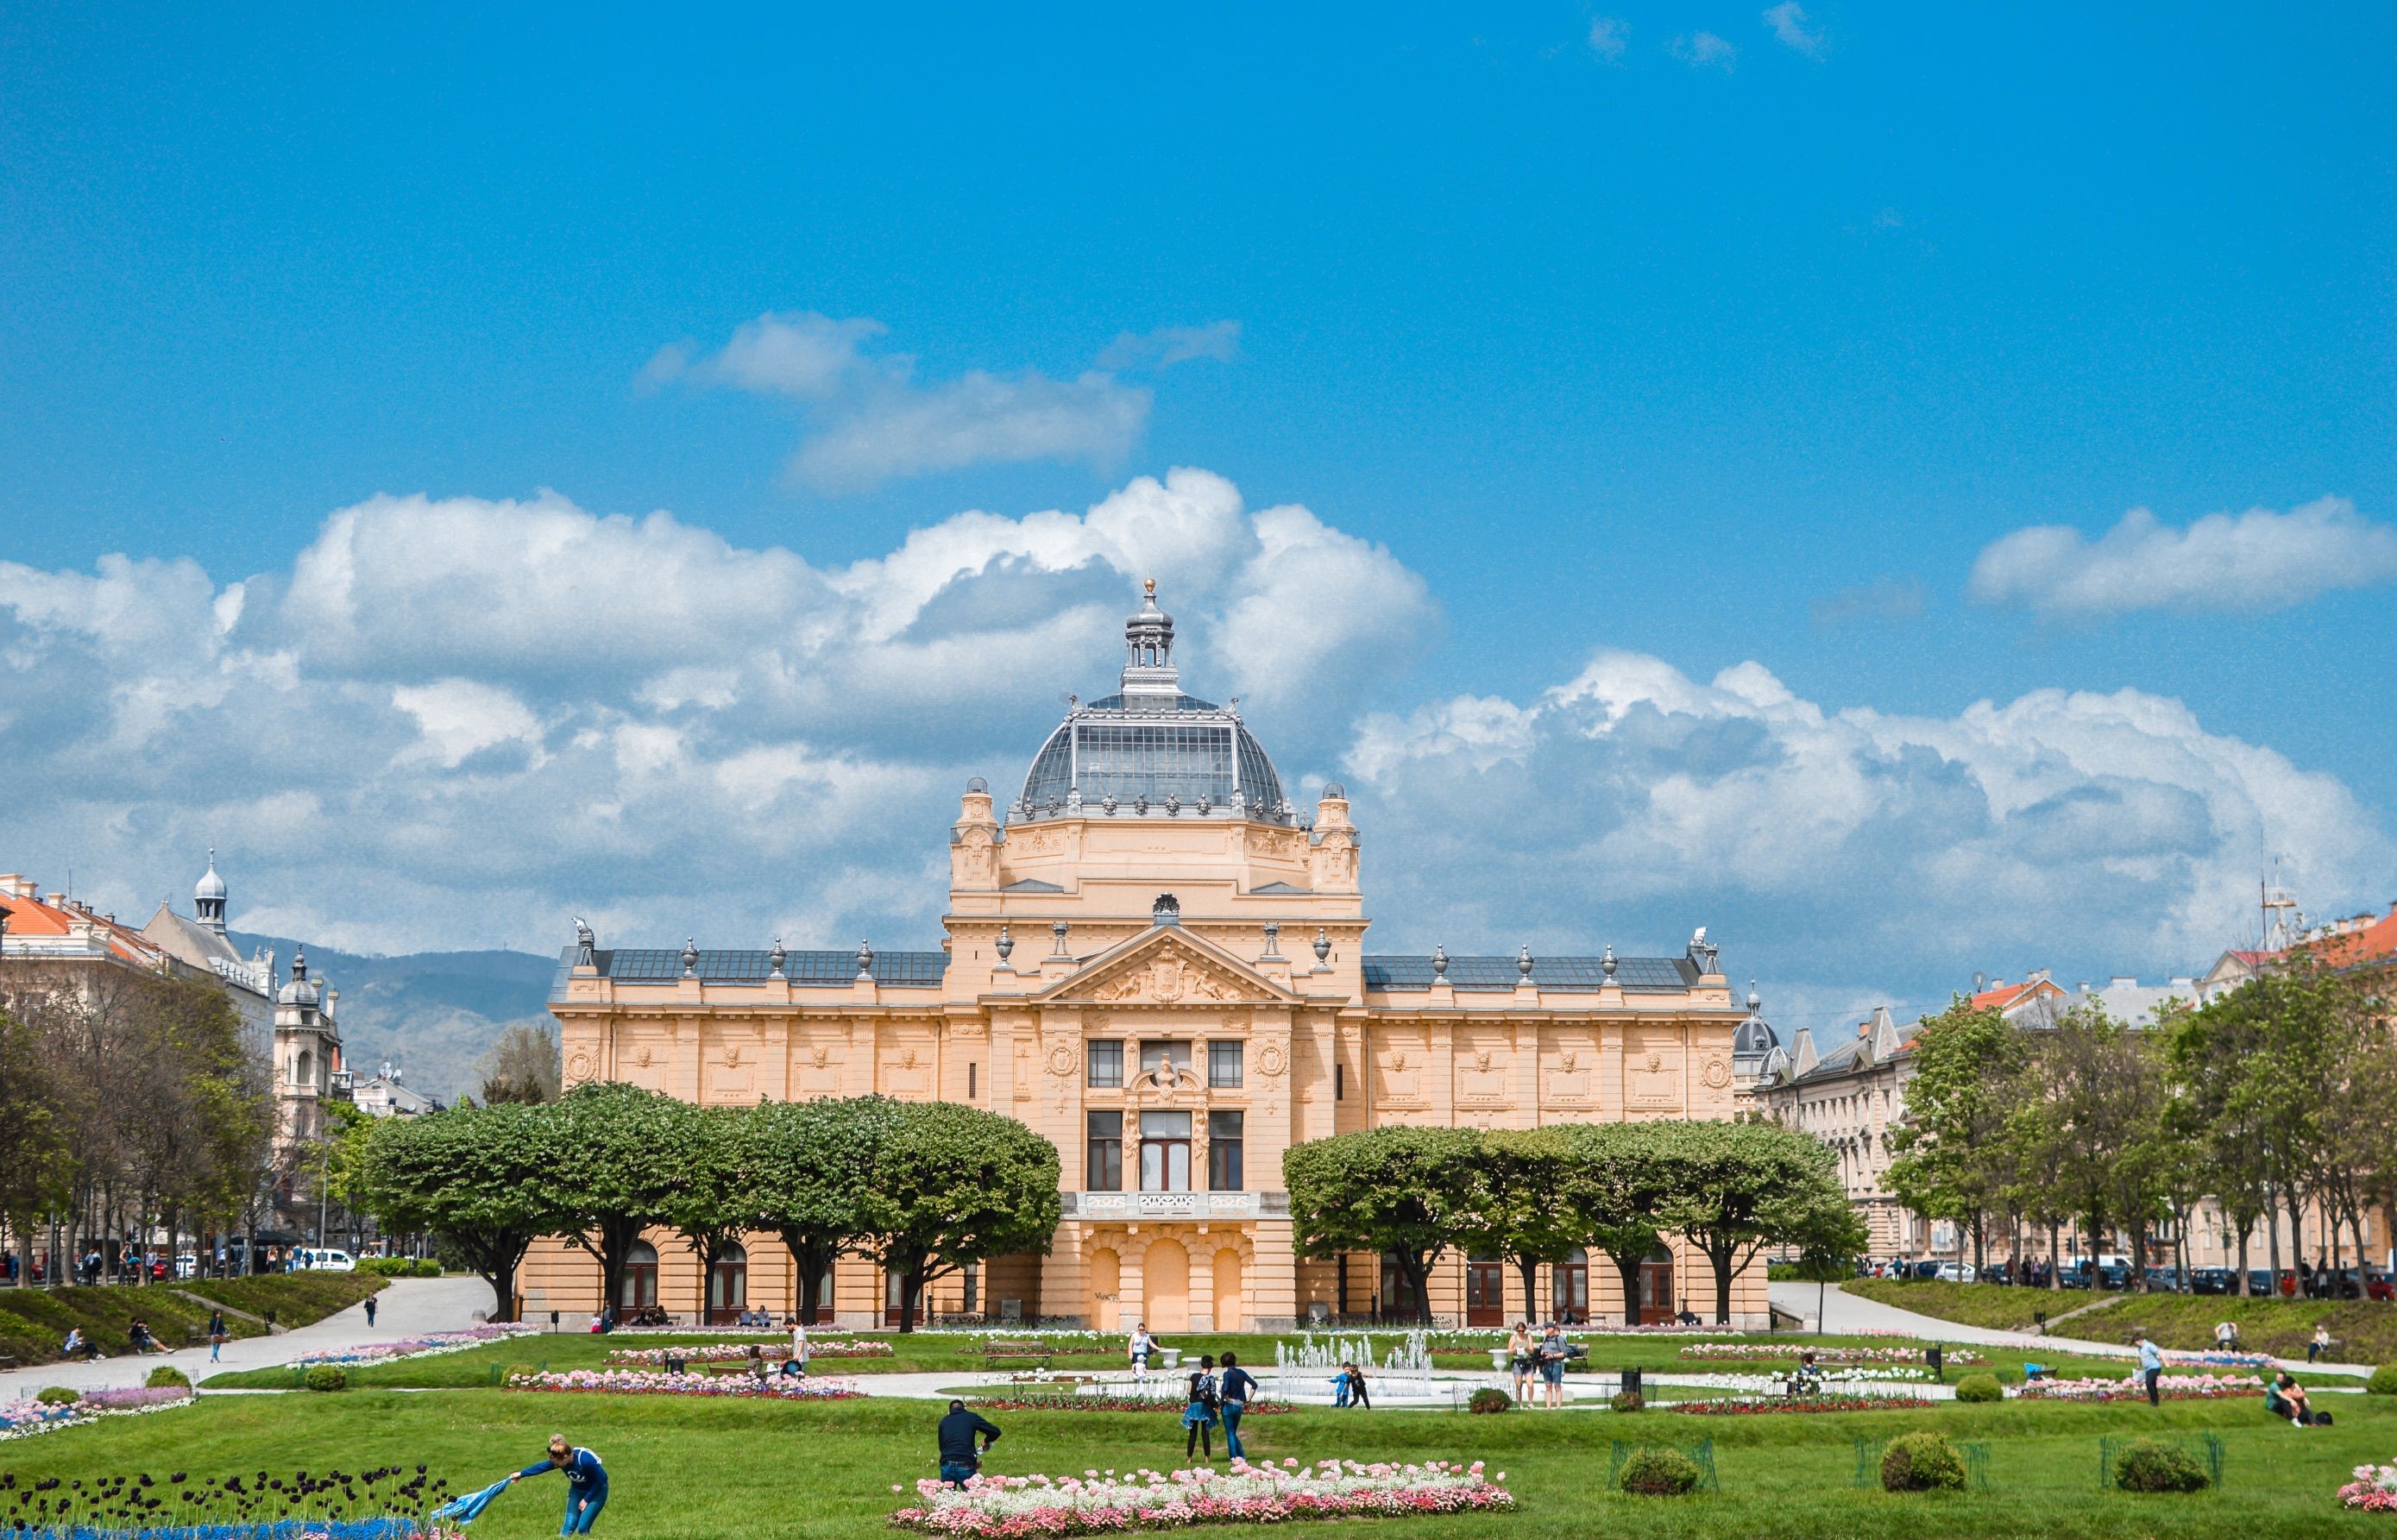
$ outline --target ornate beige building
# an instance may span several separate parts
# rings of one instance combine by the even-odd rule
[[[1054,1141],[1062,1156],[1064,1218],[1049,1256],[1007,1259],[935,1285],[935,1315],[1077,1320],[1113,1331],[1143,1319],[1158,1332],[1277,1328],[1311,1315],[1409,1309],[1402,1281],[1375,1257],[1295,1260],[1280,1158],[1292,1143],[1388,1123],[1520,1128],[1560,1122],[1733,1116],[1733,1032],[1746,1018],[1701,931],[1681,957],[1389,956],[1368,953],[1358,831],[1341,786],[1326,785],[1310,816],[1295,809],[1238,711],[1182,694],[1155,586],[1130,623],[1119,693],[1071,706],[1004,813],[977,779],[948,834],[952,883],[938,951],[606,950],[583,930],[553,989],[568,1083],[617,1078],[712,1105],[866,1093],[954,1100],[1011,1114]],[[1514,1270],[1493,1259],[1450,1256],[1434,1275],[1431,1307],[1440,1317],[1476,1323],[1622,1311],[1615,1270],[1600,1257],[1547,1267],[1530,1303]],[[793,1307],[793,1272],[778,1246],[763,1236],[704,1286],[708,1310]],[[703,1289],[692,1253],[661,1232],[638,1258],[621,1303],[696,1313]],[[590,1311],[598,1303],[596,1265],[557,1242],[542,1243],[524,1269],[527,1309]],[[1648,1265],[1641,1308],[1653,1319],[1712,1292],[1703,1258],[1677,1249]],[[891,1297],[866,1261],[844,1262],[826,1302],[846,1324],[879,1322]],[[1737,1281],[1734,1310],[1761,1325],[1767,1309],[1761,1265]]]

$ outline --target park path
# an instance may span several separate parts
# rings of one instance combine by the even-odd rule
[[[165,1363],[180,1369],[196,1384],[211,1373],[280,1366],[307,1354],[331,1352],[472,1326],[492,1307],[493,1296],[489,1284],[471,1275],[433,1279],[396,1279],[378,1294],[375,1326],[368,1328],[362,1303],[315,1323],[275,1334],[231,1340],[223,1346],[220,1362],[210,1363],[208,1343],[149,1356],[115,1355],[95,1362],[60,1363],[12,1368],[0,1373],[0,1403],[30,1397],[45,1386],[64,1386],[79,1389],[139,1386],[153,1368]]]
[[[1816,1319],[1817,1284],[1780,1282],[1770,1285],[1774,1306],[1807,1320],[1813,1329],[1830,1334],[1884,1332],[1905,1332],[1930,1340],[2019,1349],[2027,1353],[2136,1359],[2136,1348],[2122,1342],[1984,1328],[1937,1319],[1844,1292],[1839,1285],[1831,1285],[1823,1292],[1822,1319]],[[2299,1373],[2370,1375],[2373,1366],[2324,1361],[2310,1365],[2301,1359],[2280,1359],[2275,1363]],[[2119,1306],[2108,1315],[2128,1326],[2135,1324],[2130,1312]]]

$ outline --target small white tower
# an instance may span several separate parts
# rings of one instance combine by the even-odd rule
[[[228,896],[227,885],[217,871],[214,863],[214,850],[212,846],[208,852],[208,868],[194,888],[194,915],[198,923],[221,937],[226,933],[225,913]]]

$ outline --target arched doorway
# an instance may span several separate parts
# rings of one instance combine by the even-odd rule
[[[1577,1248],[1551,1267],[1551,1319],[1561,1323],[1586,1323],[1588,1314],[1588,1265],[1587,1252]]]
[[[1115,1250],[1099,1247],[1091,1252],[1088,1261],[1088,1279],[1090,1300],[1087,1319],[1091,1330],[1111,1332],[1119,1329],[1120,1257]]]
[[[1213,1328],[1217,1332],[1237,1332],[1244,1330],[1246,1318],[1242,1258],[1236,1249],[1225,1248],[1215,1253],[1212,1264],[1213,1301],[1214,1305]]]
[[[1668,1251],[1658,1249],[1640,1264],[1639,1321],[1642,1325],[1669,1322],[1675,1316],[1673,1258]]]
[[[1466,1265],[1466,1324],[1471,1327],[1492,1327],[1503,1325],[1505,1317],[1504,1297],[1505,1264],[1501,1259],[1487,1253],[1475,1253],[1468,1257]]]
[[[1151,1330],[1158,1332],[1186,1332],[1189,1328],[1190,1254],[1180,1242],[1160,1239],[1151,1244],[1144,1255],[1144,1292],[1142,1312]]]
[[[712,1324],[729,1323],[746,1309],[746,1250],[737,1241],[729,1244],[711,1267],[708,1281],[706,1320]]]
[[[658,1302],[658,1254],[653,1245],[645,1240],[636,1241],[628,1251],[626,1263],[621,1279],[618,1305],[620,1312],[654,1306]]]

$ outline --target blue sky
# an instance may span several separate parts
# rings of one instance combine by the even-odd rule
[[[2379,7],[1978,10],[1830,5],[1175,13],[655,16],[425,8],[372,16],[12,7],[0,20],[0,743],[49,757],[86,789],[0,813],[20,864],[155,898],[208,839],[237,848],[255,918],[362,944],[545,944],[576,904],[637,931],[923,931],[953,771],[1016,777],[1065,690],[1105,685],[1105,637],[1147,565],[1183,599],[1201,691],[1250,680],[1256,727],[1290,773],[1357,783],[1384,945],[1673,944],[1702,921],[1801,1013],[1931,1001],[1973,971],[2185,971],[2248,921],[2225,894],[2280,855],[2318,914],[2397,899],[2386,639],[2397,612],[2396,18]],[[664,734],[724,796],[807,797],[817,829],[760,872],[754,833],[631,777],[625,735]],[[1175,524],[1181,542],[1012,525],[1114,500]],[[661,562],[693,586],[623,585],[597,635],[572,562]],[[850,628],[882,615],[892,656],[792,645],[766,668],[743,638]],[[330,519],[357,506],[374,569],[328,608]],[[614,545],[574,518],[658,511],[681,535]],[[470,579],[551,561],[556,608]],[[373,536],[433,520],[479,568]],[[747,610],[723,593],[771,552],[792,570]],[[882,681],[883,713],[808,682],[811,667]],[[1293,636],[1257,617],[1294,602],[1322,623]],[[727,781],[778,752],[804,776]],[[569,826],[529,828],[526,806],[582,809]],[[1256,516],[1296,503],[1316,532]]]

